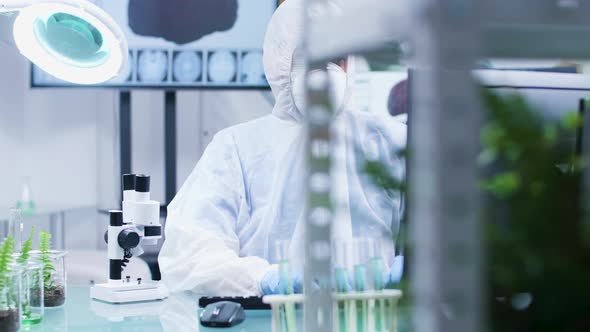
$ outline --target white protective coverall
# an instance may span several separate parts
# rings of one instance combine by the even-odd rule
[[[293,260],[301,259],[303,244],[305,189],[304,171],[305,135],[304,127],[305,115],[296,107],[293,95],[293,78],[298,74],[294,59],[295,50],[302,35],[300,0],[288,0],[277,9],[268,27],[264,45],[264,69],[276,100],[272,114],[222,130],[215,137],[169,207],[165,232],[166,238],[159,257],[162,279],[171,291],[193,291],[199,294],[243,296],[261,294],[260,282],[264,275],[277,267],[272,263],[273,249],[277,240],[290,240]],[[406,126],[389,118],[354,111],[344,107],[337,118],[345,124],[346,137],[344,150],[346,163],[345,185],[348,189],[349,218],[337,221],[354,236],[384,239],[385,251],[393,254],[392,238],[397,229],[401,215],[400,195],[387,193],[374,185],[362,170],[367,155],[388,165],[395,176],[404,177],[404,163],[395,153],[406,146]]]

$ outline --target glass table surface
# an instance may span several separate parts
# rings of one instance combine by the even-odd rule
[[[188,293],[172,294],[167,300],[152,302],[114,305],[101,302],[90,299],[90,286],[69,286],[67,290],[67,301],[65,305],[59,308],[46,309],[44,321],[38,325],[28,326],[23,326],[20,331],[44,332],[161,332],[236,331],[246,332],[250,331],[261,332],[271,332],[271,310],[246,310],[246,320],[239,325],[229,328],[209,328],[201,326],[199,320],[198,295]],[[409,332],[409,313],[407,309],[398,308],[398,332]]]
[[[43,332],[112,332],[116,331],[127,332],[180,332],[213,331],[251,331],[262,332],[271,331],[271,310],[247,310],[245,322],[231,328],[207,328],[200,325],[199,320],[198,295],[187,293],[175,294],[163,301],[129,304],[111,305],[90,299],[90,287],[76,286],[69,285],[67,291],[68,300],[63,307],[46,309],[44,321],[40,324],[32,326],[23,326],[20,331]]]

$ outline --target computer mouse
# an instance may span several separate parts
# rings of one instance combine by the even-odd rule
[[[222,301],[207,305],[200,316],[200,321],[203,326],[210,327],[231,327],[239,324],[245,320],[245,313],[241,305],[238,303],[227,301]]]

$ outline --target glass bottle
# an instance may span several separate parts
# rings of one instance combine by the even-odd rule
[[[66,290],[67,278],[65,263],[66,251],[58,251],[52,250],[48,252],[36,251],[31,251],[31,256],[35,262],[41,265],[43,270],[43,283],[44,289],[42,293],[44,300],[44,307],[46,308],[59,307],[65,304],[67,292]],[[39,298],[35,298],[31,301],[33,306],[38,306],[41,304]]]
[[[21,298],[22,300],[21,291],[22,271],[14,268],[8,271],[0,273],[1,280],[0,283],[0,331],[5,332],[15,332],[19,331],[21,324]]]
[[[35,204],[34,204],[32,191],[30,183],[30,177],[23,177],[23,183],[20,200],[17,201],[16,205],[18,209],[22,210],[23,215],[28,216],[33,215],[35,211]]]
[[[43,320],[44,312],[44,297],[43,274],[42,265],[35,262],[29,261],[22,264],[22,297],[21,304],[22,308],[21,313],[22,321],[23,325],[33,325],[38,324]]]

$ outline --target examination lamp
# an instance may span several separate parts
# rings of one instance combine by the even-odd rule
[[[127,42],[120,28],[110,16],[100,8],[86,0],[0,0],[0,13],[17,13],[13,29],[13,36],[16,46],[22,54],[36,65],[48,73],[64,81],[80,84],[95,84],[105,82],[117,76],[123,69],[128,57],[128,49]]]

